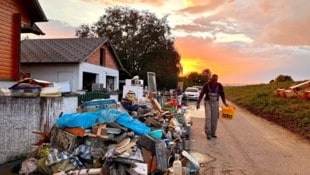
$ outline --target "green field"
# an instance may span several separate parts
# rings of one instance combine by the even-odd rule
[[[275,122],[284,127],[285,127],[294,132],[309,140],[310,140],[310,100],[301,99],[297,98],[286,98],[278,97],[272,92],[276,89],[298,84],[299,83],[293,82],[282,82],[280,83],[275,83],[254,85],[240,86],[231,86],[225,87],[225,91],[227,99],[239,106],[245,108],[253,113],[263,117],[271,121]]]

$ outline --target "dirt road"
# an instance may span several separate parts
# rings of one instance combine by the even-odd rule
[[[191,153],[201,164],[200,175],[218,175],[222,174],[235,175],[310,175],[310,143],[302,139],[285,129],[257,116],[253,115],[245,110],[237,108],[234,120],[227,120],[220,118],[218,123],[217,138],[215,139],[207,140],[203,131],[204,121],[204,111],[203,104],[199,110],[195,109],[194,102],[190,102],[187,108],[188,114],[191,118],[193,122],[192,130]]]

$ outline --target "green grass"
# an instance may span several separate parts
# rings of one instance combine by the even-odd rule
[[[298,84],[299,83],[293,82],[285,82],[281,83],[261,84],[257,85],[235,86],[225,87],[225,91],[227,99],[239,106],[245,108],[254,113],[277,123],[310,139],[310,100],[306,100],[297,98],[286,98],[278,97],[272,92],[276,89]]]

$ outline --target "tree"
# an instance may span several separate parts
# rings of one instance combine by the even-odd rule
[[[158,88],[175,88],[181,68],[176,65],[180,65],[180,57],[174,46],[174,39],[171,35],[170,28],[167,23],[167,17],[163,17],[162,19],[158,19],[155,15],[146,11],[139,11],[125,7],[114,6],[106,9],[104,15],[100,17],[99,21],[91,26],[85,25],[81,25],[79,29],[76,31],[76,35],[80,37],[106,37],[111,40],[116,52],[124,66],[131,75],[138,75],[147,83],[147,72],[155,72],[156,74]]]
[[[192,72],[187,76],[179,78],[183,81],[184,85],[184,88],[194,86],[201,86],[206,82],[208,81],[208,77],[210,73],[211,73],[209,69],[206,69],[201,72],[203,73],[193,72]]]
[[[288,75],[278,75],[275,80],[275,82],[282,82],[293,81],[292,77]]]

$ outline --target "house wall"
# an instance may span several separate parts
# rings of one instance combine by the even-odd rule
[[[106,88],[106,76],[111,76],[115,77],[115,80],[114,85],[115,89],[119,89],[119,71],[115,69],[104,67],[92,64],[86,63],[82,63],[80,64],[79,73],[79,81],[82,82],[83,78],[83,72],[88,72],[92,73],[97,74],[97,83],[102,83],[104,84],[104,88]],[[79,89],[82,89],[82,84],[80,84],[79,87]]]
[[[87,59],[87,63],[91,64],[94,66],[88,65],[86,64],[81,66],[82,70],[81,74],[83,74],[83,72],[89,72],[90,69],[88,68],[91,67],[97,69],[98,69],[97,76],[97,83],[103,83],[104,87],[105,88],[109,89],[107,86],[107,76],[112,76],[114,80],[114,85],[113,83],[114,90],[119,89],[119,76],[118,65],[114,56],[111,51],[111,50],[112,49],[105,44],[93,52]],[[100,48],[103,48],[105,51],[105,59],[103,65],[100,65]],[[104,70],[100,70],[103,66],[104,68]],[[96,67],[98,66],[102,67],[100,68]],[[115,71],[116,69],[117,71],[117,72]]]
[[[64,82],[68,81],[70,82],[70,86],[72,91],[81,90],[81,88],[79,89],[80,84],[82,84],[82,82],[80,82],[79,75],[79,68],[78,64],[21,64],[21,70],[26,73],[31,73],[31,78],[43,80],[53,82]]]
[[[20,3],[22,1],[12,0],[1,0],[0,3],[0,81],[5,80],[18,80],[19,61],[20,35],[20,30],[21,24],[29,23],[29,18],[27,15],[26,11]]]
[[[76,112],[77,102],[77,96],[68,97],[46,98],[41,97],[31,98],[32,97],[27,98],[4,96],[0,96],[0,157],[0,165],[12,161],[18,160],[27,156],[35,147],[31,145],[36,143],[41,139],[39,135],[32,133],[34,131],[42,131],[45,121],[49,121],[49,129],[53,126],[61,113],[62,111],[63,114]]]
[[[105,49],[105,62],[103,66],[106,67],[108,67],[114,69],[118,69],[117,63],[113,56],[113,54],[112,54],[110,49],[105,45],[104,44],[101,48]],[[91,64],[100,65],[100,49],[99,47],[96,51],[87,58],[87,62]]]
[[[1,81],[0,79],[0,88],[8,88],[12,86],[17,82],[15,81]]]
[[[69,77],[71,73],[72,78],[66,81],[70,81],[71,90],[74,91],[82,90],[83,82],[83,72],[87,72],[97,74],[97,78],[96,83],[100,83],[104,84],[105,89],[106,87],[106,76],[111,76],[115,77],[114,85],[115,89],[119,89],[119,71],[115,69],[109,68],[104,67],[87,63],[80,63],[80,65],[76,64],[39,64],[41,65],[33,64],[21,64],[21,70],[26,73],[31,73],[31,78],[43,80],[53,82],[61,82],[65,81],[61,75],[66,75],[64,76]]]

